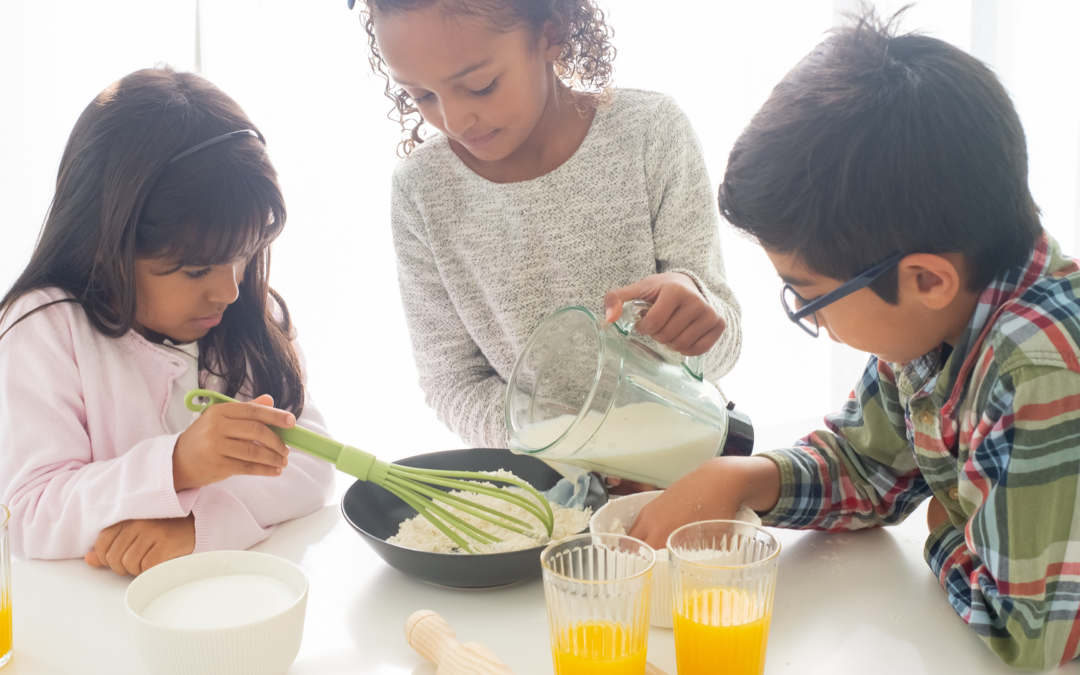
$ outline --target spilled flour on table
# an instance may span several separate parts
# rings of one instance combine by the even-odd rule
[[[504,528],[445,504],[439,505],[484,532],[503,540],[487,545],[473,542],[470,537],[465,537],[477,554],[501,553],[534,548],[580,532],[588,526],[592,513],[591,508],[571,509],[549,502],[554,516],[554,527],[550,539],[546,535],[546,530],[537,518],[521,507],[506,500],[465,491],[454,491],[450,493],[528,523],[542,537],[538,539]],[[398,533],[385,541],[389,543],[420,551],[451,554],[465,554],[457,544],[421,515],[417,515],[401,523]],[[536,500],[523,489],[488,483],[475,483],[482,486],[491,487]],[[513,473],[503,470],[492,472],[483,472],[496,477],[519,479]]]

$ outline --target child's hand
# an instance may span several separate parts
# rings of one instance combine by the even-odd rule
[[[95,548],[83,558],[88,564],[95,567],[109,567],[119,575],[137,575],[158,564],[193,552],[196,543],[194,517],[190,515],[185,518],[159,519],[144,519],[123,521],[107,528],[100,533],[95,542]]]
[[[173,455],[174,488],[178,491],[205,486],[235,475],[277,476],[288,463],[288,449],[283,442],[267,425],[290,429],[296,422],[292,413],[273,408],[273,399],[265,394],[249,403],[222,403],[211,406],[177,439]]]
[[[724,318],[718,314],[702,295],[691,278],[682,273],[662,273],[650,276],[636,283],[610,291],[605,296],[605,318],[608,323],[612,323],[620,317],[623,303],[635,299],[645,300],[653,304],[646,314],[635,326],[637,331],[686,356],[697,356],[705,353],[718,341],[726,326]]]
[[[779,498],[780,486],[780,473],[775,463],[763,457],[718,457],[706,462],[690,473],[677,481],[661,495],[643,508],[628,534],[645,542],[655,549],[665,548],[669,535],[675,530],[689,523],[706,520],[733,519],[744,502],[752,510],[763,512],[770,510]]]

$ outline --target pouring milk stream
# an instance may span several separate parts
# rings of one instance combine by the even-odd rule
[[[664,488],[709,459],[722,454],[749,455],[753,444],[753,431],[749,419],[726,404],[716,387],[702,379],[702,357],[686,358],[637,334],[633,327],[651,305],[638,299],[625,303],[620,319],[610,325],[586,308],[577,306],[560,309],[541,323],[524,347],[509,378],[505,404],[505,419],[512,451],[537,457],[555,465],[567,464]]]

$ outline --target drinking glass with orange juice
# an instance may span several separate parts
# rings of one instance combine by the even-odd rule
[[[641,541],[624,535],[606,534],[584,534],[563,539],[548,546],[541,554],[551,642],[556,675],[644,675],[650,618],[649,604],[651,575],[656,553]]]
[[[674,631],[678,675],[763,675],[768,634],[774,598],[777,563],[780,547],[779,541],[762,528],[740,521],[717,520],[694,523],[678,529],[670,535],[667,545],[672,568]]]
[[[6,507],[0,505],[0,667],[6,665],[11,659],[13,645],[12,638],[11,589],[10,570],[11,565],[8,532],[8,524],[10,517],[10,513]]]

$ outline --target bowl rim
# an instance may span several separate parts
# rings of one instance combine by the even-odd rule
[[[148,569],[130,582],[124,594],[124,605],[129,617],[139,625],[157,630],[188,634],[221,634],[249,630],[253,627],[280,619],[281,617],[294,611],[298,605],[306,603],[310,588],[310,581],[306,573],[296,564],[282,557],[258,551],[242,550],[220,550],[188,554],[165,562]],[[165,567],[180,567],[208,557],[219,556],[223,554],[233,557],[270,559],[277,563],[283,563],[295,569],[303,581],[303,587],[294,602],[277,613],[259,620],[232,626],[217,628],[191,628],[167,626],[147,620],[132,608],[130,598],[133,588],[138,589],[141,579],[150,578],[145,576]],[[159,594],[155,599],[165,593],[188,583],[217,576],[226,576],[237,572],[226,572],[218,574],[213,574],[179,584]],[[272,574],[262,574],[283,581],[288,581]]]

